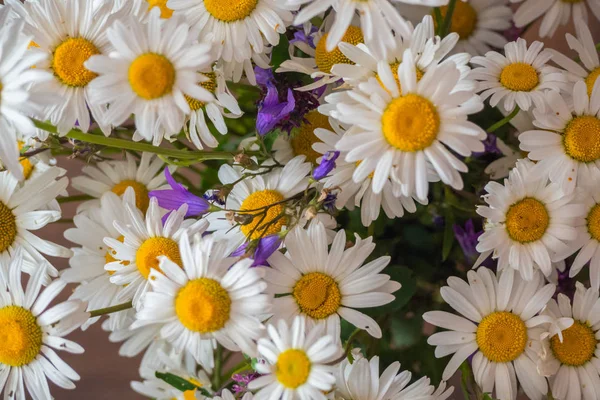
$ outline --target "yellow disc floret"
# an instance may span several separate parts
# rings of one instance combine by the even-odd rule
[[[488,360],[499,363],[504,363],[512,361],[519,357],[524,351],[528,340],[527,329],[524,322],[516,315],[510,312],[495,312],[483,318],[478,327],[476,333],[476,340],[480,350]]]
[[[295,389],[304,384],[308,379],[311,368],[311,364],[310,360],[304,351],[299,349],[290,349],[279,354],[275,367],[275,374],[278,381],[287,388],[291,389]]]
[[[468,39],[473,33],[477,25],[478,17],[476,10],[468,2],[457,1],[455,4],[455,8],[452,17],[450,30],[457,33],[461,39]],[[448,10],[448,6],[442,6],[440,10],[444,21]],[[437,24],[434,17],[434,25],[437,30]]]
[[[319,272],[313,272],[303,276],[295,285],[293,289],[293,296],[301,311],[312,318],[319,319],[324,319],[337,312],[341,304],[341,295],[339,287],[336,281],[326,274]]]
[[[508,65],[504,67],[500,75],[500,83],[506,88],[512,91],[530,92],[538,86],[539,82],[539,78],[537,70],[532,65],[520,62],[516,62]]]
[[[23,169],[23,174],[25,179],[28,179],[33,171],[34,167],[28,157],[21,157],[20,156],[19,161]],[[20,152],[21,152],[25,144],[21,141],[18,141],[18,148]]]
[[[595,161],[600,159],[600,119],[593,116],[587,115],[576,117],[570,121],[565,130],[563,141],[566,154],[570,156],[574,160],[586,163]]]
[[[264,236],[280,232],[282,227],[286,224],[287,220],[285,217],[278,218],[284,211],[284,206],[280,204],[272,206],[267,209],[264,207],[280,202],[284,199],[283,195],[277,191],[273,190],[263,190],[251,194],[244,200],[241,206],[241,211],[249,211],[246,213],[255,215],[251,222],[240,227],[245,236],[253,239],[257,239]]]
[[[225,22],[233,22],[245,19],[250,16],[257,6],[259,0],[203,0],[206,9],[215,19]]]
[[[600,204],[595,204],[591,209],[588,214],[586,219],[588,231],[590,233],[591,237],[595,239],[596,241],[600,241]]]
[[[8,249],[13,243],[17,235],[17,227],[16,220],[15,216],[10,208],[0,201],[0,253],[2,253]]]
[[[395,99],[390,103],[384,112],[382,118],[382,130],[386,140],[392,146],[402,151],[409,152],[414,152],[422,150],[430,146],[434,141],[439,133],[440,123],[439,115],[435,106],[431,101],[417,94],[409,94]]]
[[[12,305],[0,308],[0,364],[2,364],[14,367],[18,367],[31,363],[40,352],[42,344],[42,331],[36,320],[35,316],[28,310],[19,306]]]
[[[145,213],[149,206],[149,194],[148,190],[146,186],[134,180],[123,180],[114,186],[111,190],[114,193],[120,196],[124,194],[127,188],[130,187],[134,190],[135,193],[136,207]]]
[[[199,82],[199,86],[214,94],[217,88],[217,81],[216,74],[212,72],[207,73],[202,73],[209,79],[204,82]],[[196,111],[204,107],[206,103],[193,98],[188,96],[184,94],[186,100],[192,111]]]
[[[182,267],[182,262],[178,244],[172,238],[158,237],[151,237],[143,242],[137,250],[135,259],[137,268],[142,275],[147,279],[152,268],[160,272],[158,256],[165,256],[173,262]]]
[[[128,71],[128,79],[132,89],[137,95],[147,100],[151,100],[156,99],[171,93],[175,80],[175,69],[171,61],[161,55],[153,53],[146,53],[137,57],[131,64]]]
[[[154,7],[159,7],[160,11],[161,11],[161,18],[166,19],[170,18],[174,11],[167,7],[167,1],[169,0],[147,0],[149,7],[148,5],[148,10],[152,9]]]
[[[324,34],[317,44],[315,51],[315,61],[317,66],[320,71],[329,74],[333,66],[337,64],[349,64],[353,65],[356,64],[349,59],[336,47],[333,51],[329,52],[326,49],[326,43],[328,34]],[[355,26],[350,26],[340,41],[355,45],[360,43],[364,43],[364,39],[361,29]]]
[[[51,67],[58,80],[65,85],[75,87],[84,87],[98,75],[84,68],[84,64],[91,56],[100,54],[98,48],[90,41],[86,39],[77,37],[79,38],[68,38],[56,47],[52,56]]]
[[[575,321],[573,325],[562,332],[563,338],[562,343],[557,335],[553,336],[550,341],[551,349],[555,357],[563,364],[576,367],[582,366],[588,362],[593,358],[598,342],[592,329],[585,323]]]
[[[218,331],[223,328],[229,319],[231,307],[231,300],[227,291],[215,280],[208,278],[202,278],[189,281],[178,293],[175,302],[175,307],[176,313],[181,323],[188,329],[195,332],[206,333]]]
[[[306,161],[310,162],[315,166],[317,163],[317,159],[322,155],[312,148],[312,144],[320,142],[320,140],[314,133],[315,129],[320,128],[332,130],[328,117],[314,110],[305,115],[306,121],[302,123],[298,129],[294,133],[291,139],[291,146],[295,156],[302,155],[306,156]]]
[[[541,239],[548,228],[550,220],[546,206],[538,200],[533,198],[524,198],[510,207],[507,212],[505,221],[507,232],[510,238],[521,243],[527,243],[536,241]]]
[[[600,76],[600,67],[599,67],[595,69],[586,77],[585,82],[586,83],[588,96],[591,96],[595,83]]]

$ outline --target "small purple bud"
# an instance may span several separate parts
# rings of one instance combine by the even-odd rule
[[[322,158],[320,165],[315,168],[312,175],[313,179],[320,180],[326,177],[336,166],[336,161],[340,154],[340,151],[331,152],[333,151],[328,151]]]

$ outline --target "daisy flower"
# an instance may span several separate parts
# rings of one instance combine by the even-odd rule
[[[250,268],[253,260],[245,259],[240,261],[228,256],[231,252],[231,245],[225,241],[215,241],[213,237],[203,238],[196,234],[191,245],[188,236],[184,233],[180,241],[180,262],[176,263],[165,256],[160,257],[159,269],[151,270],[149,280],[152,290],[143,297],[132,328],[160,324],[160,335],[177,349],[190,352],[199,364],[210,373],[214,367],[213,350],[218,342],[230,351],[241,351],[252,356],[256,355],[255,342],[264,332],[259,316],[269,312],[271,301],[270,296],[264,293],[267,286],[262,280],[265,270],[261,268]]]
[[[55,257],[70,257],[73,253],[68,249],[46,240],[42,239],[31,232],[42,228],[48,224],[61,219],[61,211],[46,209],[46,205],[56,199],[56,197],[66,189],[69,180],[65,177],[56,180],[61,174],[60,169],[51,169],[34,178],[26,185],[20,186],[18,179],[6,171],[0,173],[0,255],[14,254],[15,250],[21,246],[24,250],[24,255],[27,261],[24,272],[31,274],[38,269],[43,269],[51,276],[56,276],[57,270],[44,260],[42,254]]]
[[[84,353],[84,349],[76,343],[62,337],[78,328],[90,316],[85,311],[85,303],[78,300],[65,301],[47,309],[48,305],[59,295],[66,285],[63,281],[55,280],[44,290],[40,292],[44,278],[44,270],[38,269],[30,278],[25,291],[22,287],[21,280],[22,261],[21,252],[17,251],[12,259],[5,255],[0,255],[0,338],[2,342],[0,349],[0,392],[4,391],[4,398],[25,399],[25,389],[34,400],[52,399],[47,380],[64,389],[75,389],[74,381],[79,380],[79,375],[56,354],[55,350],[78,354]]]
[[[133,306],[139,307],[141,296],[150,289],[148,280],[152,270],[161,271],[158,257],[165,256],[177,265],[182,265],[182,255],[178,246],[182,240],[187,240],[187,236],[183,235],[186,231],[191,235],[205,230],[207,225],[206,221],[184,220],[187,209],[187,204],[182,205],[178,210],[171,212],[163,223],[159,206],[156,198],[151,198],[148,210],[145,215],[138,209],[128,203],[124,205],[128,213],[125,220],[114,221],[114,227],[122,237],[122,241],[109,236],[104,238],[104,244],[112,250],[112,261],[106,263],[104,270],[109,271],[111,283],[124,287],[117,293],[116,300],[120,303],[133,299]]]
[[[254,53],[261,54],[265,52],[265,41],[272,46],[278,46],[280,38],[280,34],[284,34],[288,25],[292,22],[292,12],[296,7],[288,6],[284,2],[273,0],[168,0],[167,6],[175,11],[175,15],[182,15],[190,25],[194,27],[201,37],[212,35],[214,42],[218,44],[218,58],[222,58],[226,63],[231,61],[242,62],[251,59]]]
[[[221,183],[225,185],[237,182],[233,187],[226,200],[225,208],[235,210],[252,210],[255,215],[250,223],[239,225],[227,218],[227,212],[223,211],[208,214],[204,219],[208,220],[210,224],[209,230],[214,231],[217,238],[225,237],[231,240],[232,246],[237,247],[247,238],[251,240],[278,233],[288,224],[288,217],[284,215],[285,211],[285,204],[274,204],[291,197],[305,190],[309,185],[308,176],[311,170],[311,164],[304,162],[304,156],[297,156],[291,160],[282,168],[277,168],[263,175],[259,175],[239,181],[242,176],[242,168],[222,165],[218,173]],[[270,207],[262,212],[266,207]]]
[[[552,53],[543,49],[544,44],[536,41],[528,48],[525,40],[521,38],[504,46],[504,55],[494,51],[489,52],[484,56],[472,57],[471,63],[482,66],[471,71],[471,78],[479,81],[478,89],[483,100],[490,98],[490,105],[494,107],[503,100],[503,106],[508,110],[512,110],[517,106],[526,111],[530,109],[533,103],[539,109],[544,110],[544,100],[543,93],[550,89],[555,88],[566,81],[564,74],[552,67],[545,65],[552,57]]]
[[[401,288],[400,282],[391,281],[389,275],[379,274],[389,263],[390,257],[386,256],[380,257],[364,265],[363,264],[375,248],[371,237],[362,241],[357,234],[355,245],[345,251],[346,239],[345,231],[341,230],[336,234],[330,251],[328,251],[325,229],[321,223],[314,223],[306,230],[299,228],[293,229],[286,237],[285,244],[287,251],[285,255],[277,251],[266,260],[272,268],[264,277],[269,284],[269,291],[276,296],[273,302],[273,314],[275,319],[284,319],[290,322],[298,315],[305,316],[308,326],[321,325],[329,335],[339,340],[341,329],[341,317],[379,339],[383,333],[374,319],[354,309],[382,306],[391,302],[396,298],[391,294]]]
[[[484,233],[479,237],[476,249],[481,253],[476,263],[476,267],[492,253],[494,259],[498,259],[498,269],[518,269],[525,280],[530,280],[534,275],[534,270],[538,268],[548,277],[552,271],[551,263],[564,259],[571,243],[577,236],[577,230],[574,226],[575,218],[584,215],[584,205],[574,203],[575,194],[565,195],[557,185],[549,182],[546,176],[538,176],[531,173],[535,165],[527,159],[521,159],[502,184],[491,181],[484,187],[488,194],[483,197],[488,206],[478,206],[477,213],[487,219],[484,225]]]
[[[543,15],[543,20],[539,30],[540,37],[549,37],[553,36],[559,26],[567,24],[571,13],[576,26],[581,19],[581,24],[588,24],[588,8],[596,18],[600,22],[600,0],[579,0],[575,1],[555,0],[509,0],[513,3],[519,3],[524,2],[517,10],[514,15],[514,19],[515,25],[519,28],[525,27]]]
[[[541,357],[538,363],[538,370],[549,378],[551,391],[554,398],[574,400],[595,399],[600,397],[600,377],[597,367],[600,361],[598,354],[599,347],[597,338],[600,334],[600,302],[598,290],[593,288],[586,289],[581,283],[577,282],[577,287],[572,305],[570,299],[563,294],[558,294],[557,301],[551,299],[544,313],[562,322],[562,326],[567,328],[560,333],[549,337],[542,342]]]
[[[297,15],[294,21],[294,25],[299,25],[326,11],[331,7],[336,11],[336,18],[328,34],[325,49],[331,52],[340,43],[351,22],[353,16],[357,11],[360,16],[361,25],[367,45],[375,51],[378,57],[385,57],[387,50],[394,48],[394,34],[402,36],[410,36],[410,24],[401,16],[399,12],[389,0],[368,0],[364,1],[344,0],[287,0],[287,4],[298,6],[308,4]],[[448,4],[448,0],[394,0],[404,3],[433,7]]]
[[[567,42],[572,50],[576,51],[583,66],[555,50],[549,49],[552,54],[552,61],[564,69],[570,82],[575,82],[581,80],[585,80],[588,95],[591,96],[594,85],[600,75],[600,60],[599,53],[587,24],[581,22],[574,25],[577,32],[577,38],[568,33],[566,35]]]
[[[62,0],[49,0],[47,1],[28,1],[22,7],[18,1],[10,1],[27,22],[26,30],[31,34],[36,45],[30,51],[45,54],[44,61],[37,63],[34,68],[50,72],[53,78],[48,84],[48,89],[56,94],[57,100],[45,110],[45,118],[57,127],[58,132],[63,135],[76,126],[81,130],[87,132],[92,121],[89,114],[99,124],[106,135],[110,135],[110,127],[103,123],[106,110],[104,104],[94,104],[90,102],[91,94],[89,83],[98,76],[83,65],[91,56],[101,54],[106,55],[113,50],[106,36],[106,30],[115,20],[116,14],[111,14],[109,2],[105,2],[99,7],[95,7],[93,2],[85,0],[66,1]]]
[[[109,272],[104,269],[106,264],[116,261],[113,256],[112,249],[104,244],[104,238],[108,237],[118,240],[123,240],[121,233],[114,227],[114,221],[127,221],[128,216],[127,205],[135,208],[135,194],[133,188],[128,188],[122,198],[111,192],[106,192],[100,200],[100,206],[91,208],[76,215],[73,219],[75,227],[65,230],[64,237],[70,241],[81,246],[72,249],[73,255],[69,260],[70,268],[61,271],[61,279],[68,283],[79,283],[70,298],[79,299],[87,302],[89,310],[101,309],[119,304],[117,300],[117,294],[124,288],[111,282]],[[120,312],[109,315],[111,331],[125,325],[126,313]],[[99,316],[88,320],[81,328],[85,329],[99,320]]]
[[[409,385],[412,374],[407,370],[400,372],[400,363],[396,361],[391,364],[379,376],[379,356],[374,356],[370,361],[359,354],[351,364],[346,358],[339,363],[336,373],[336,379],[334,399],[355,400],[396,399],[409,400],[427,399],[436,400],[443,400],[449,397],[453,392],[453,386],[447,389],[443,381],[438,389],[431,385],[429,377],[423,377]],[[355,382],[365,382],[356,386]]]
[[[19,178],[23,178],[22,167],[19,163],[19,150],[17,144],[17,132],[29,137],[34,136],[37,130],[28,116],[33,115],[41,115],[44,106],[47,102],[45,94],[40,90],[41,84],[46,83],[52,79],[52,75],[46,71],[32,67],[44,61],[46,55],[27,51],[33,37],[23,33],[23,20],[11,17],[13,8],[9,6],[0,6],[0,47],[3,51],[0,61],[0,121],[0,160],[5,167]]]
[[[98,162],[95,166],[89,165],[84,166],[82,170],[84,175],[73,178],[72,183],[73,188],[97,199],[101,198],[103,194],[110,191],[118,195],[123,195],[127,188],[131,187],[135,193],[136,207],[145,213],[149,205],[149,192],[169,188],[162,170],[164,162],[151,153],[143,153],[138,165],[133,154],[125,153],[126,161],[108,161]],[[79,206],[80,209],[99,205],[99,200],[91,200],[83,203]]]
[[[90,99],[93,104],[109,104],[108,110],[105,114],[105,122],[117,126],[122,124],[133,112],[137,131],[134,139],[144,139],[158,145],[164,137],[169,138],[181,130],[185,115],[190,115],[191,109],[184,95],[202,102],[212,102],[215,96],[197,83],[210,80],[197,72],[208,68],[214,60],[211,43],[194,43],[195,37],[188,25],[175,18],[160,20],[160,11],[154,7],[150,12],[148,23],[143,23],[131,17],[118,20],[106,30],[107,38],[115,50],[106,55],[93,55],[83,64],[86,68],[99,76],[89,84]]]
[[[140,328],[130,329],[131,325],[135,320],[135,311],[131,309],[120,312],[126,314],[126,322],[125,327],[112,330],[111,321],[106,319],[102,325],[104,331],[111,332],[109,336],[109,341],[113,343],[122,343],[119,349],[118,354],[123,357],[133,358],[144,352],[140,363],[139,372],[141,376],[148,376],[158,369],[164,367],[164,363],[157,354],[162,353],[168,353],[172,350],[172,346],[164,340],[160,339],[160,326],[147,326]]]
[[[537,175],[546,175],[566,193],[572,193],[576,186],[591,186],[597,184],[597,180],[600,175],[600,83],[596,84],[591,97],[587,96],[587,89],[584,81],[579,81],[574,84],[572,99],[566,99],[556,91],[550,91],[545,95],[548,106],[545,110],[534,109],[533,113],[535,118],[534,123],[538,129],[525,132],[519,135],[520,146],[521,150],[528,152],[527,157],[537,162],[531,173]]]
[[[540,399],[548,392],[546,379],[537,372],[536,363],[541,346],[539,339],[544,330],[547,319],[535,317],[544,308],[555,292],[555,284],[544,284],[542,275],[536,272],[530,281],[524,281],[509,268],[496,277],[489,269],[483,267],[475,271],[468,271],[468,283],[456,277],[448,278],[448,286],[441,287],[441,295],[446,302],[462,316],[442,311],[429,311],[422,316],[428,323],[450,330],[436,333],[428,338],[428,344],[436,346],[435,353],[438,358],[453,354],[443,373],[442,380],[448,380],[465,360],[474,353],[472,364],[475,380],[485,393],[491,393],[495,390],[494,398],[501,400],[515,400],[517,395],[517,381],[530,399]]]
[[[258,353],[267,363],[256,363],[256,371],[262,375],[248,384],[250,390],[258,390],[254,397],[258,400],[271,399],[283,397],[289,399],[313,399],[326,400],[325,392],[330,391],[335,381],[332,367],[328,365],[343,353],[338,339],[325,333],[321,327],[317,326],[307,329],[304,317],[297,316],[290,325],[283,320],[277,321],[277,325],[267,325],[268,336],[258,340]]]
[[[459,172],[468,172],[467,166],[454,155],[451,150],[466,158],[474,151],[484,151],[482,140],[486,138],[485,132],[475,124],[467,120],[468,115],[480,111],[483,105],[479,97],[471,91],[455,90],[460,81],[460,72],[453,62],[448,62],[429,68],[419,81],[412,52],[408,49],[404,52],[403,61],[398,68],[398,83],[385,60],[378,65],[379,79],[371,78],[350,91],[328,95],[325,100],[335,109],[329,114],[344,124],[353,125],[353,133],[344,135],[335,148],[345,154],[345,161],[352,163],[361,162],[353,174],[354,182],[361,182],[373,172],[374,193],[380,193],[389,177],[402,187],[402,195],[426,199],[429,192],[428,163],[443,182],[457,189],[462,189],[463,182]]]

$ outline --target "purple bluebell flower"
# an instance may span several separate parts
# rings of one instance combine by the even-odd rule
[[[477,232],[475,231],[473,222],[470,218],[466,223],[464,228],[457,224],[454,224],[453,227],[455,237],[459,244],[463,252],[466,261],[471,264],[475,262],[479,256],[479,254],[476,248],[479,236],[484,232],[481,231]]]
[[[484,152],[474,152],[473,155],[475,157],[479,157],[490,154],[497,155],[502,155],[501,151],[497,145],[497,137],[491,133],[487,133],[487,138],[483,141],[484,147]]]
[[[280,101],[278,91],[275,86],[269,85],[267,91],[267,95],[259,106],[256,126],[259,135],[263,136],[271,131],[283,120],[289,117],[296,105],[294,95],[292,89],[287,90],[287,101]]]
[[[267,260],[274,252],[278,250],[282,243],[283,239],[280,234],[272,234],[259,239],[258,242],[254,241],[244,243],[233,252],[232,251],[231,256],[235,257],[251,254],[251,257],[254,261],[251,267],[262,266],[268,265]]]
[[[148,196],[157,198],[159,205],[168,210],[176,210],[184,203],[188,205],[188,209],[184,217],[197,216],[202,215],[209,211],[211,206],[206,199],[197,196],[188,191],[184,186],[174,180],[168,168],[165,168],[165,176],[169,185],[171,186],[171,189],[163,190],[155,190],[150,192]]]
[[[293,36],[295,37],[288,42],[291,44],[299,42],[305,43],[314,49],[316,46],[314,42],[314,35],[319,29],[315,26],[311,26],[310,32],[307,34],[302,26],[296,27],[290,27],[289,30],[295,29]]]
[[[332,192],[329,192],[326,196],[326,197],[323,203],[323,207],[327,212],[332,213],[335,211],[335,205],[337,198],[337,194]]]
[[[340,154],[340,151],[328,151],[322,158],[320,163],[313,171],[312,177],[316,180],[320,180],[326,177],[336,166],[336,161]]]
[[[516,27],[516,26],[512,20],[511,21],[511,27],[506,30],[503,32],[503,36],[510,42],[516,41],[522,34],[525,30],[527,28],[520,28]]]

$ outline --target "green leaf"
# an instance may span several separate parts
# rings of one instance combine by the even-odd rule
[[[173,374],[169,373],[163,373],[156,371],[155,376],[160,379],[182,392],[193,390],[197,390],[207,397],[212,397],[212,395],[206,390],[196,385],[185,379]]]
[[[274,49],[272,53],[271,62],[272,68],[274,72],[284,61],[289,60],[289,42],[285,34],[281,34],[279,43]]]
[[[423,321],[420,316],[413,316],[413,318],[395,318],[391,321],[392,341],[394,347],[403,348],[415,345],[419,340],[422,335],[422,329]]]
[[[384,271],[384,273],[390,275],[392,281],[400,282],[402,286],[397,292],[393,293],[395,300],[383,306],[367,310],[370,316],[378,316],[392,313],[399,310],[407,304],[414,295],[417,289],[416,280],[411,270],[404,266],[390,265]]]

